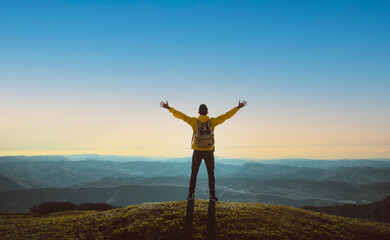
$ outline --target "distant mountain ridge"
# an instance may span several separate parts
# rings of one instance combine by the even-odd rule
[[[240,178],[222,177],[217,179],[218,183],[216,187],[219,194],[225,201],[256,202],[283,204],[300,207],[300,203],[307,199],[321,199],[325,200],[332,205],[344,203],[367,203],[376,200],[381,199],[389,194],[390,182],[386,182],[357,185],[342,182],[330,181],[317,181],[305,179],[254,179]],[[92,182],[73,185],[69,188],[92,187],[110,187],[136,184],[154,186],[162,185],[179,186],[188,187],[189,177],[185,176],[178,176],[176,177],[162,177],[144,178],[140,177],[128,178],[112,178],[108,177]],[[197,191],[207,194],[208,188],[208,182],[207,178],[198,178]],[[261,196],[266,195],[292,200],[289,205],[288,201],[280,202],[276,200],[267,201]],[[293,199],[297,200],[293,203]]]
[[[0,176],[0,191],[3,190],[21,189],[31,188],[31,186],[27,185],[23,182],[19,180],[1,175]]]
[[[305,205],[322,206],[338,205],[347,203],[364,204],[379,200],[390,194],[390,161],[382,160],[344,160],[336,161],[291,159],[257,162],[233,159],[226,160],[220,159],[215,163],[216,188],[219,198],[224,201],[241,202],[256,202],[287,205],[297,207],[301,207]],[[0,201],[0,209],[26,209],[32,205],[28,200],[32,192],[40,191],[36,201],[52,201],[47,199],[54,188],[59,193],[57,201],[66,201],[68,197],[65,193],[71,194],[75,193],[82,194],[81,189],[88,189],[86,195],[94,196],[104,188],[109,194],[99,201],[107,201],[116,194],[111,191],[123,187],[139,186],[136,194],[147,195],[150,187],[156,187],[156,193],[161,189],[188,189],[189,177],[191,170],[191,158],[166,159],[158,161],[137,161],[133,158],[123,157],[121,161],[104,161],[105,156],[78,155],[79,158],[88,157],[100,157],[99,160],[74,160],[61,156],[34,157],[18,156],[0,158],[0,196],[10,194],[6,201]],[[199,171],[196,198],[208,198],[207,172],[203,162]],[[187,194],[185,190],[181,198],[167,200],[182,200]],[[124,206],[125,201],[117,200],[121,203],[116,205]],[[122,196],[132,197],[129,192]],[[94,202],[91,197],[87,202]]]
[[[182,200],[189,190],[185,187],[175,186],[156,186],[134,185],[128,185],[126,186],[93,188],[53,188],[31,189],[0,191],[0,212],[27,212],[30,208],[43,202],[71,202],[75,204],[78,204],[86,202],[98,202],[118,206],[125,206],[149,202],[172,201]]]
[[[189,178],[182,176],[176,177],[136,178],[104,178],[95,182],[75,185],[68,188],[47,188],[0,191],[0,211],[7,212],[25,212],[34,205],[47,201],[71,201],[75,203],[88,202],[103,202],[114,205],[121,206],[138,203],[154,201],[173,201],[185,199],[187,195]],[[216,190],[221,201],[234,202],[258,202],[270,204],[286,205],[296,207],[300,207],[310,205],[321,206],[338,205],[346,203],[366,203],[381,199],[389,194],[390,182],[386,184],[382,183],[379,187],[375,184],[356,187],[350,184],[335,182],[320,182],[301,179],[287,179],[258,180],[229,178],[219,178]],[[208,199],[208,180],[201,177],[198,181],[195,197],[199,199]]]
[[[296,158],[266,160],[256,159],[239,159],[223,158],[216,156],[216,162],[231,165],[242,165],[248,163],[253,163],[272,164],[293,166],[297,167],[316,168],[346,167],[372,167],[376,168],[381,167],[390,167],[390,159],[383,158],[365,159],[349,159],[327,160],[304,159]],[[0,162],[5,161],[75,161],[92,160],[103,161],[126,162],[142,161],[143,162],[182,162],[180,163],[191,161],[191,157],[174,158],[160,157],[135,156],[115,155],[84,154],[74,154],[72,155],[47,155],[27,156],[23,155],[9,156],[0,156]]]
[[[19,155],[15,156],[0,156],[0,162],[6,162],[23,161],[21,162],[28,161],[71,161],[67,157],[59,155],[44,155],[30,156]]]
[[[324,160],[302,159],[286,159],[268,160],[260,161],[261,163],[268,164],[290,165],[291,166],[311,168],[321,168],[348,167],[374,167],[372,168],[389,167],[390,165],[390,159],[348,159],[328,160]]]
[[[390,195],[384,199],[368,204],[357,205],[355,204],[348,204],[333,206],[315,207],[317,206],[306,206],[302,207],[302,209],[315,211],[334,215],[347,217],[367,219],[370,220],[390,223]]]
[[[81,161],[0,161],[0,174],[25,180],[29,182],[48,183],[43,187],[65,187],[75,184],[96,181],[104,177],[157,177],[180,176],[189,176],[192,162],[154,162],[148,161],[120,162],[88,160]],[[246,178],[255,179],[307,179],[319,181],[335,181],[346,182],[352,184],[365,184],[390,181],[390,162],[389,168],[385,167],[376,168],[370,167],[358,167],[312,168],[298,167],[286,165],[254,163],[247,163],[240,166],[224,164],[217,161],[215,171],[216,177]],[[199,172],[199,178],[208,177],[203,163]]]

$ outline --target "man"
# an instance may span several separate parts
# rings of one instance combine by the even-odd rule
[[[205,104],[201,104],[199,108],[199,117],[197,118],[188,116],[181,112],[176,110],[168,105],[168,101],[165,102],[161,101],[160,106],[167,109],[177,118],[181,119],[187,123],[192,127],[194,133],[192,147],[194,150],[192,158],[192,169],[190,181],[188,200],[194,200],[194,196],[197,176],[202,159],[204,159],[207,169],[209,179],[210,201],[219,201],[215,194],[214,160],[214,131],[215,127],[231,117],[241,108],[247,105],[247,101],[240,102],[239,100],[238,106],[234,108],[226,113],[215,118],[209,118],[207,106]]]

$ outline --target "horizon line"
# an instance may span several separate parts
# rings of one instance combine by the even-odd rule
[[[27,157],[50,156],[60,156],[64,157],[68,156],[87,155],[105,156],[118,157],[141,158],[147,158],[163,160],[172,159],[178,159],[191,158],[190,155],[186,157],[177,157],[155,156],[137,155],[133,155],[111,154],[106,154],[86,153],[79,153],[75,154],[35,154],[27,155],[23,154],[15,155],[0,155],[0,157]],[[225,157],[216,155],[215,158],[218,159],[240,160],[249,161],[263,161],[286,160],[305,160],[326,161],[349,160],[390,160],[390,158],[382,158],[378,157],[366,158],[346,158],[328,159],[306,158],[299,157],[279,158],[269,158],[265,159],[257,158],[237,158]]]

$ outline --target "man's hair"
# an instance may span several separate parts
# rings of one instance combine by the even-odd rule
[[[202,115],[207,115],[208,111],[208,109],[206,105],[205,104],[201,104],[199,107],[199,114]]]

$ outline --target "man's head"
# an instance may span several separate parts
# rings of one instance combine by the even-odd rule
[[[201,104],[199,107],[199,114],[202,115],[207,115],[208,113],[208,109],[206,105],[205,104]]]

